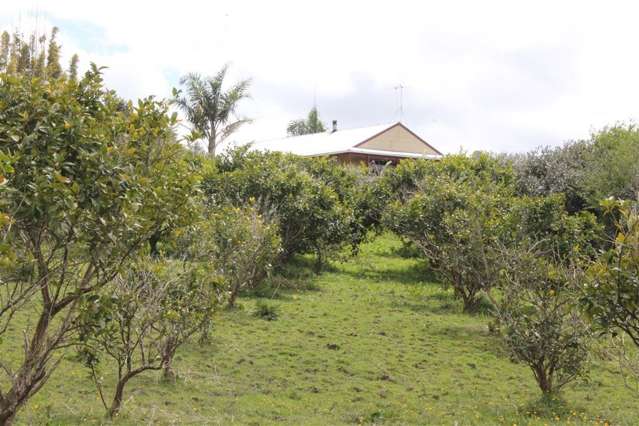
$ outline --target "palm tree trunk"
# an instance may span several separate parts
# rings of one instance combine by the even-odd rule
[[[214,157],[216,153],[216,135],[215,131],[212,131],[211,134],[208,139],[208,152],[210,156]]]

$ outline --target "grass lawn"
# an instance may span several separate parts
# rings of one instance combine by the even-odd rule
[[[399,256],[400,241],[386,235],[363,247],[362,254],[346,263],[335,263],[332,269],[317,278],[302,267],[296,268],[297,278],[288,278],[289,283],[298,283],[298,290],[280,290],[266,302],[276,307],[278,318],[271,322],[255,316],[256,304],[265,298],[245,297],[240,300],[241,309],[220,313],[211,346],[190,345],[179,350],[175,366],[181,379],[174,385],[160,383],[155,372],[134,379],[127,389],[127,402],[116,424],[257,424],[326,425],[369,423],[384,424],[504,425],[593,424],[637,425],[639,421],[638,396],[625,388],[613,365],[594,364],[589,381],[572,384],[563,392],[566,405],[558,407],[557,413],[541,417],[528,414],[540,394],[527,367],[510,362],[498,339],[487,332],[488,317],[464,315],[450,292],[429,281],[418,260]],[[70,354],[50,381],[19,416],[18,423],[53,424],[103,423],[103,410],[87,372]]]

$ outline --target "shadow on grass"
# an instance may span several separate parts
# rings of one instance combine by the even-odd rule
[[[392,257],[399,257],[405,259],[418,259],[422,257],[422,251],[414,245],[416,244],[409,241],[402,241],[402,244],[396,247],[390,248],[387,253],[380,253],[380,255]]]
[[[277,268],[276,273],[279,275],[286,277],[312,276],[314,277],[318,275],[315,269],[316,265],[315,257],[308,255],[299,255],[291,258],[283,265]],[[323,263],[319,276],[320,274],[328,272],[337,272],[340,270],[330,262]]]
[[[443,327],[433,328],[431,332],[431,336],[436,336],[454,342],[465,342],[466,345],[471,347],[478,353],[488,353],[499,358],[508,358],[508,352],[499,336],[490,333],[487,326],[483,327],[469,327],[461,325],[448,325]]]
[[[461,314],[463,310],[460,302],[454,298],[453,294],[441,292],[427,295],[420,296],[416,299],[402,300],[396,300],[392,302],[391,307],[398,309],[406,309],[419,314],[435,314],[439,315],[456,314]]]
[[[319,276],[313,269],[314,266],[313,259],[303,256],[298,256],[291,259],[284,265],[277,268],[272,275],[256,288],[242,292],[242,297],[257,299],[265,298],[270,299],[289,299],[295,294],[310,291],[319,291],[320,287],[317,283]],[[332,265],[326,264],[322,272],[334,272],[338,270]]]
[[[320,291],[320,288],[314,280],[301,278],[303,279],[288,278],[275,275],[277,276],[270,277],[267,281],[256,288],[245,292],[241,295],[245,298],[254,299],[280,299],[278,300],[291,299],[296,294],[312,291]]]
[[[428,269],[426,265],[421,263],[414,266],[397,268],[377,269],[371,269],[349,270],[341,271],[342,274],[348,275],[354,278],[362,280],[368,280],[376,282],[381,282],[398,283],[406,285],[423,285],[436,284],[437,279],[433,271]]]

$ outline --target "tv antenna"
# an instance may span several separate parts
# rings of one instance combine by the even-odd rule
[[[398,91],[399,111],[399,120],[400,122],[403,118],[403,92],[405,88],[405,86],[401,83],[393,88],[397,93]]]

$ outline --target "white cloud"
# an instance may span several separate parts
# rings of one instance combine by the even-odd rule
[[[540,144],[561,144],[565,139],[586,137],[593,128],[636,117],[639,87],[634,81],[639,73],[639,57],[633,54],[639,31],[633,20],[639,8],[634,2],[539,1],[535,2],[489,1],[411,2],[352,1],[346,2],[260,1],[172,2],[115,0],[108,2],[32,0],[0,3],[0,22],[6,27],[34,25],[33,15],[39,15],[39,27],[59,24],[65,53],[78,52],[84,65],[91,61],[108,66],[106,81],[124,96],[168,95],[178,76],[191,71],[212,74],[224,63],[232,62],[231,79],[252,77],[254,98],[246,103],[243,111],[257,120],[234,138],[239,141],[281,136],[288,120],[304,116],[316,96],[322,117],[328,122],[335,117],[343,128],[396,120],[397,102],[393,87],[401,82],[405,87],[405,122],[443,151],[486,149],[495,151],[527,149]]]

